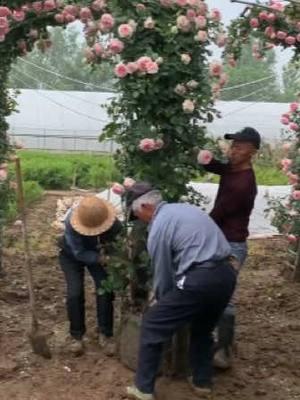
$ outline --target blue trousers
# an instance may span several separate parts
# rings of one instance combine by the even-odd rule
[[[190,340],[190,362],[194,385],[211,385],[213,373],[212,363],[213,353],[213,340],[212,333],[234,290],[236,279],[236,274],[232,267],[226,262],[206,263],[193,267],[187,272],[185,281],[182,289],[175,288],[166,294],[153,306],[148,310],[144,316],[141,331],[138,367],[136,377],[136,385],[143,393],[153,393],[155,381],[159,368],[164,343],[168,342],[176,331],[190,322],[191,335]]]
[[[60,264],[65,276],[67,287],[67,311],[70,324],[70,335],[77,339],[81,339],[86,330],[85,321],[85,305],[84,282],[85,267],[87,268],[94,281],[96,292],[96,297],[97,319],[99,331],[106,336],[109,337],[113,335],[113,293],[107,293],[99,296],[98,291],[101,286],[101,282],[106,278],[107,274],[103,267],[99,265],[86,266],[82,263],[69,256],[62,251],[61,250],[59,257]]]

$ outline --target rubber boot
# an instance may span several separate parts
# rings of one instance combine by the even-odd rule
[[[232,306],[227,307],[222,316],[217,327],[217,342],[216,351],[214,357],[214,367],[221,369],[227,369],[231,368],[232,364],[232,357],[234,340],[235,326],[235,308]]]

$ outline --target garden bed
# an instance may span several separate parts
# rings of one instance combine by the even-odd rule
[[[88,278],[87,312],[88,326],[87,354],[80,358],[73,358],[64,352],[64,338],[66,330],[66,318],[64,304],[64,279],[57,262],[57,249],[55,245],[55,231],[50,227],[54,219],[57,196],[44,196],[42,200],[34,205],[29,215],[30,244],[32,249],[34,273],[38,302],[39,314],[54,350],[53,357],[49,362],[32,354],[26,335],[29,322],[26,284],[20,228],[14,226],[8,227],[5,233],[6,248],[4,257],[6,276],[0,283],[0,322],[1,340],[0,373],[0,398],[4,400],[12,399],[19,400],[117,400],[126,398],[123,388],[132,381],[132,373],[113,358],[106,358],[96,345],[94,295],[91,282]],[[240,288],[240,294],[238,334],[238,346],[234,369],[224,374],[218,374],[216,380],[216,394],[214,400],[253,400],[260,397],[267,400],[292,400],[300,398],[300,286],[291,282],[286,253],[286,244],[283,239],[251,240],[249,260],[243,271]],[[194,400],[189,388],[184,381],[164,379],[158,382],[159,400]]]

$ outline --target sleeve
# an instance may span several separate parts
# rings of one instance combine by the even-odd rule
[[[217,160],[213,159],[209,164],[203,165],[202,163],[202,167],[208,172],[216,174],[221,175],[225,172],[227,168],[227,164],[221,162]]]
[[[86,250],[84,246],[83,239],[82,235],[81,235],[71,228],[69,221],[66,221],[66,228],[65,239],[67,244],[70,248],[72,253],[77,260],[84,263],[84,264],[89,265],[98,264],[99,255],[97,251],[90,250]]]
[[[159,233],[149,236],[148,245],[148,251],[150,255],[153,271],[153,288],[156,298],[158,299],[160,298],[174,287],[175,277],[173,266],[172,257],[172,251],[171,244],[169,239],[165,228],[162,228]]]

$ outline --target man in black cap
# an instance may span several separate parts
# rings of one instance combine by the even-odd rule
[[[257,193],[257,188],[254,170],[252,164],[252,159],[255,155],[260,147],[261,139],[259,133],[253,128],[247,127],[234,134],[225,134],[224,138],[232,141],[228,156],[229,163],[225,164],[213,159],[209,163],[203,166],[206,171],[220,175],[220,184],[213,208],[210,215],[221,229],[231,246],[232,254],[236,258],[240,268],[243,264],[247,255],[247,242],[249,221]],[[235,313],[234,299],[231,300],[225,311],[219,323],[218,330],[218,342],[214,360],[215,366],[224,369],[231,367],[232,350],[234,338],[235,324]],[[202,149],[198,156],[198,161],[202,160],[201,153]]]

